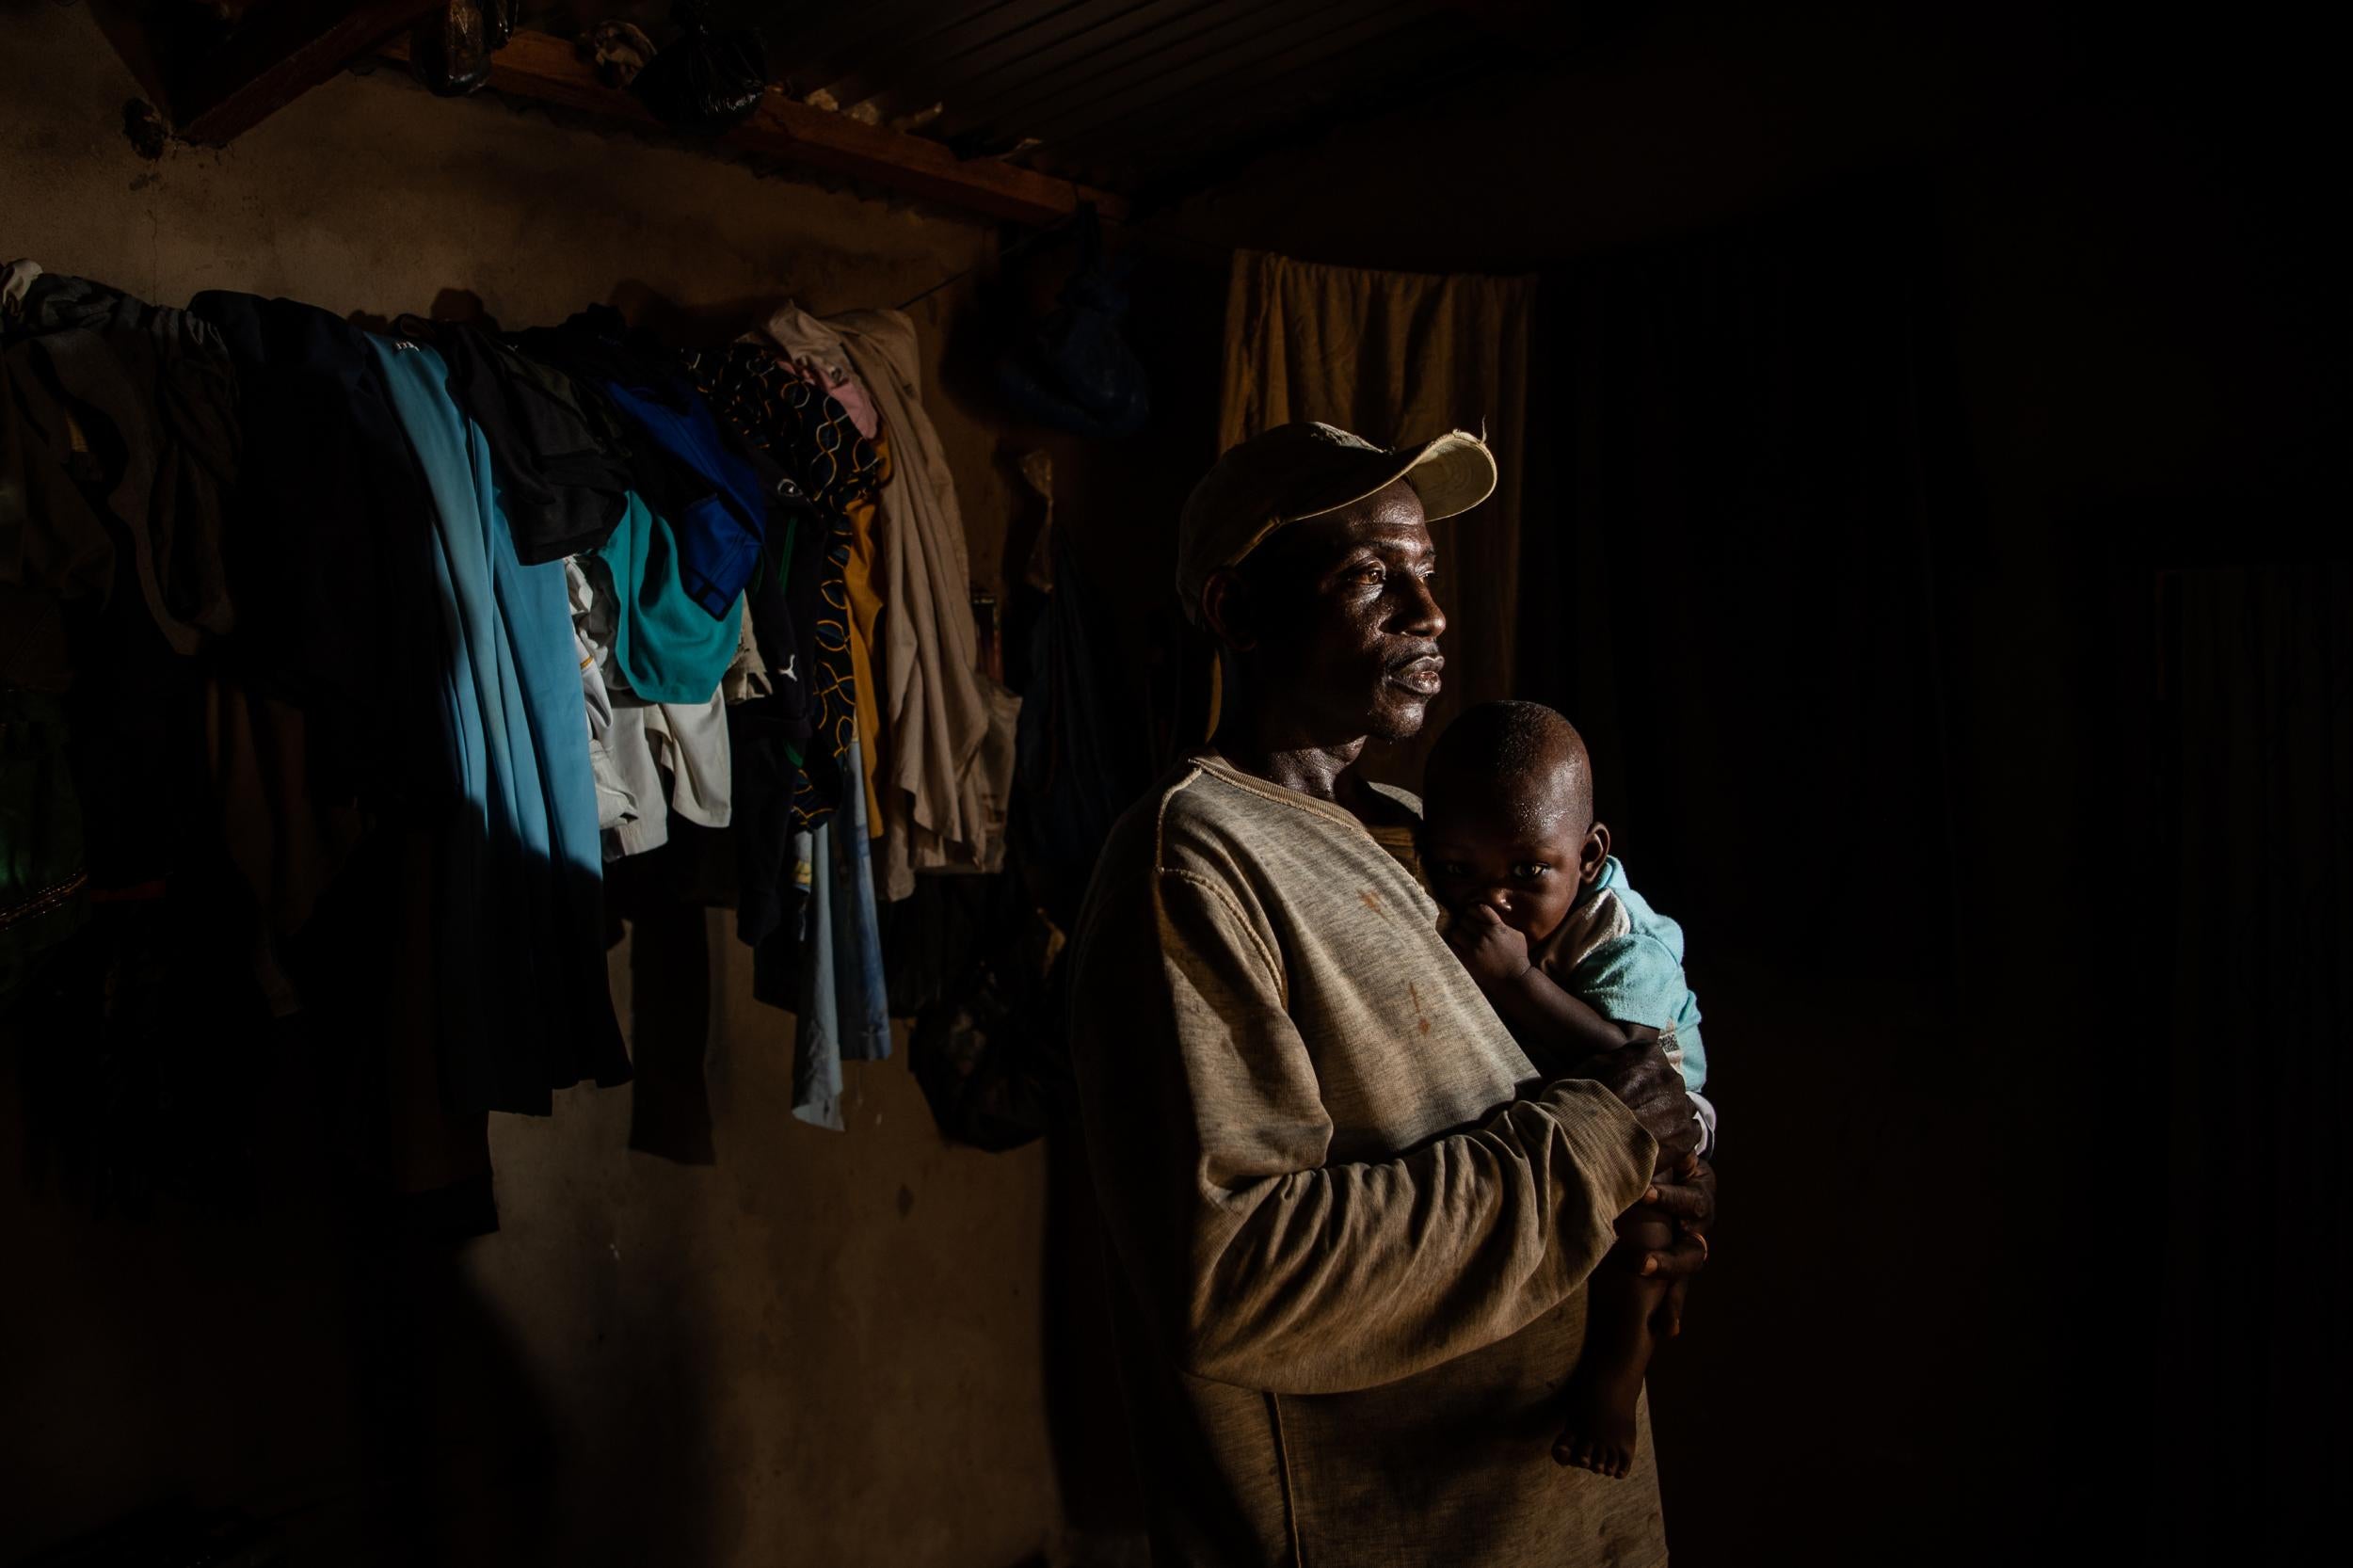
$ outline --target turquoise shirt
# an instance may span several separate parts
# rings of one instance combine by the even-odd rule
[[[1608,1018],[1673,1032],[1687,1090],[1697,1094],[1705,1084],[1705,1055],[1700,1033],[1701,1013],[1683,974],[1685,937],[1677,921],[1659,914],[1628,884],[1622,862],[1610,856],[1598,878],[1536,958],[1553,979]]]

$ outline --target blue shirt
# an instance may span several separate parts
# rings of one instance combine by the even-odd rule
[[[1705,1055],[1700,1033],[1701,1013],[1683,974],[1684,935],[1677,921],[1657,913],[1628,883],[1621,861],[1610,856],[1595,884],[1534,956],[1546,974],[1608,1018],[1673,1032],[1687,1090],[1697,1094],[1705,1084]]]
[[[598,552],[611,573],[616,611],[612,652],[634,695],[649,702],[698,706],[711,701],[738,648],[742,597],[729,601],[723,616],[710,614],[687,565],[692,531],[677,529],[632,490],[626,494],[624,515]]]
[[[689,392],[678,405],[664,400],[658,389],[636,388],[607,380],[600,387],[615,408],[648,439],[712,486],[710,493],[685,502],[664,519],[675,537],[677,580],[683,592],[710,616],[727,623],[732,639],[737,600],[753,575],[764,538],[768,508],[767,487],[760,472],[731,447],[704,401]]]

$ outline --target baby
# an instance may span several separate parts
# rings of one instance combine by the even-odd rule
[[[1591,763],[1579,734],[1563,716],[1538,703],[1504,700],[1470,708],[1440,738],[1427,764],[1419,856],[1430,890],[1451,916],[1446,938],[1545,1078],[1572,1076],[1585,1058],[1656,1036],[1693,1094],[1705,1143],[1712,1140],[1714,1112],[1698,1095],[1706,1072],[1698,1009],[1682,973],[1683,935],[1628,886],[1605,825],[1594,820]],[[1626,1476],[1637,1446],[1636,1407],[1670,1288],[1663,1281],[1608,1267],[1591,1276],[1587,1339],[1565,1393],[1570,1417],[1556,1457],[1605,1475]],[[1621,1238],[1627,1250],[1652,1251],[1673,1243],[1673,1226],[1663,1223],[1640,1224]]]

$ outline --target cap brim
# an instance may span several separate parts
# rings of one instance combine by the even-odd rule
[[[1428,520],[1437,520],[1468,511],[1490,497],[1498,485],[1498,471],[1491,451],[1482,440],[1465,431],[1451,431],[1419,447],[1403,475],[1417,491]]]
[[[1497,467],[1482,437],[1457,429],[1414,446],[1382,450],[1336,430],[1329,434],[1348,444],[1327,453],[1318,471],[1289,489],[1277,488],[1264,498],[1263,508],[1253,506],[1257,521],[1217,556],[1180,560],[1177,591],[1189,620],[1200,621],[1200,595],[1210,573],[1243,561],[1287,523],[1328,515],[1357,504],[1401,479],[1411,484],[1429,521],[1450,518],[1476,507],[1496,490]],[[1196,509],[1221,471],[1213,470],[1189,499],[1180,530],[1180,553],[1189,548],[1184,538],[1218,530],[1196,522]]]
[[[1354,493],[1308,512],[1297,513],[1273,522],[1252,542],[1252,549],[1281,522],[1326,515],[1354,504],[1402,478],[1412,486],[1421,503],[1426,520],[1433,521],[1465,513],[1487,499],[1496,489],[1499,474],[1492,454],[1481,437],[1457,429],[1413,448],[1401,448],[1383,455],[1390,461],[1367,475]]]

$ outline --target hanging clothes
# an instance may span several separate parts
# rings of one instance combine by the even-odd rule
[[[426,739],[442,735],[442,719],[420,673],[439,663],[427,489],[365,333],[322,309],[293,301],[208,290],[191,300],[189,313],[218,329],[235,365],[243,456],[231,504],[237,523],[226,553],[239,626],[226,656],[243,686],[305,710],[312,788],[332,800],[359,799],[385,817],[435,811],[451,797],[456,760]]]
[[[879,590],[878,495],[891,479],[892,466],[888,437],[878,434],[872,440],[875,460],[871,486],[844,502],[843,513],[850,536],[850,551],[843,571],[844,609],[848,624],[852,668],[857,690],[869,696],[856,706],[856,720],[861,763],[858,776],[870,838],[882,835],[883,822],[879,793],[879,760],[883,754],[882,734],[883,686],[876,674],[883,603]]]
[[[184,312],[152,306],[89,280],[41,272],[19,287],[13,314],[45,360],[51,383],[68,404],[111,480],[104,504],[131,543],[139,588],[155,624],[177,653],[187,654],[230,630],[234,620],[223,554],[223,492],[234,483],[239,446],[236,374],[221,335],[212,325]]]
[[[547,1113],[552,1090],[590,1079],[608,1084],[627,1080],[630,1069],[606,984],[596,807],[565,577],[560,567],[523,567],[497,505],[487,443],[446,392],[447,367],[429,345],[372,339],[370,345],[426,483],[442,646],[434,668],[461,801],[440,841],[439,990],[443,1095],[456,1107]]]
[[[1064,930],[1076,930],[1080,905],[1104,845],[1120,815],[1149,788],[1157,770],[1146,706],[1120,680],[1113,609],[1096,592],[1074,557],[1064,530],[1048,526],[1053,584],[1029,632],[1026,678],[1018,726],[1018,792],[1013,831],[1024,866],[1048,915]]]
[[[723,701],[730,706],[755,700],[774,695],[774,682],[767,658],[758,639],[753,619],[747,603],[742,616],[735,656],[723,675],[719,694]]]
[[[28,264],[10,269],[7,412],[0,422],[0,579],[11,615],[1,637],[8,681],[63,695],[73,800],[84,825],[84,868],[92,892],[161,896],[174,877],[194,867],[209,874],[210,806],[200,772],[201,680],[181,653],[232,623],[223,575],[219,484],[235,467],[235,381],[216,334],[183,312],[159,311],[88,280],[38,271]]]
[[[842,1063],[891,1053],[877,891],[906,892],[917,870],[985,868],[1002,853],[1014,705],[978,671],[962,523],[943,446],[923,410],[913,326],[894,312],[823,323],[786,310],[760,341],[684,358],[631,332],[609,309],[514,337],[420,320],[383,339],[305,304],[214,292],[175,312],[25,264],[0,270],[0,680],[12,688],[0,807],[44,848],[0,867],[0,911],[29,932],[60,878],[136,890],[159,904],[128,961],[179,973],[156,958],[210,917],[206,962],[234,954],[237,1020],[305,1011],[304,988],[337,989],[321,1038],[398,968],[425,977],[384,1048],[421,1051],[406,1084],[456,1115],[465,1173],[418,1188],[476,1184],[480,1113],[549,1111],[554,1088],[632,1076],[606,984],[601,875],[607,857],[696,837],[669,820],[737,831],[741,934],[755,946],[756,993],[799,1013],[795,1114],[839,1127]],[[343,954],[372,904],[396,910],[404,938]],[[93,640],[106,649],[95,681],[72,664]],[[56,786],[88,773],[98,792],[63,799]],[[137,993],[149,1023],[170,1018],[152,986]],[[79,858],[70,830],[75,811],[90,830]]]
[[[854,518],[860,508],[871,508],[881,460],[875,443],[856,435],[843,404],[805,384],[794,384],[785,398],[794,448],[809,482],[824,486],[834,504],[824,512],[827,524],[815,571],[817,602],[809,609],[814,680],[810,750],[821,765],[806,767],[794,803],[795,815],[806,821],[838,808],[845,792],[864,791],[857,726],[859,708],[872,706],[872,688],[860,685],[854,648],[847,580],[855,547]]]
[[[771,661],[773,696],[736,708],[730,715],[740,782],[738,934],[754,949],[803,940],[806,916],[824,923],[825,905],[811,903],[807,842],[833,808],[843,776],[840,737],[854,732],[858,693],[846,655],[846,627],[829,612],[847,553],[841,506],[863,490],[873,458],[839,405],[820,396],[762,344],[742,344],[681,357],[708,398],[777,475],[779,504],[791,504],[783,528],[774,530],[749,600],[762,648]]]
[[[844,1129],[840,1109],[843,1080],[839,996],[836,981],[835,926],[831,919],[833,870],[830,843],[830,822],[792,835],[792,859],[802,877],[807,927],[797,933],[790,953],[794,972],[795,1019],[792,1114],[803,1122],[839,1131]]]
[[[45,271],[39,264],[26,259],[19,259],[0,268],[0,334],[21,314],[24,299],[32,283]]]
[[[682,357],[704,393],[758,453],[777,468],[798,503],[786,542],[770,552],[774,565],[763,569],[751,602],[765,646],[774,651],[788,646],[796,658],[776,672],[781,692],[798,697],[799,710],[782,712],[795,767],[792,804],[795,827],[810,826],[835,808],[845,780],[857,776],[845,766],[863,692],[854,657],[846,576],[855,546],[848,508],[871,501],[879,457],[846,408],[763,344],[741,343],[725,349]]]
[[[794,1115],[839,1130],[842,1060],[878,1060],[889,1051],[888,999],[883,976],[858,728],[861,692],[854,662],[846,576],[855,544],[847,507],[871,502],[879,456],[843,404],[761,343],[683,356],[705,395],[801,502],[781,537],[773,535],[750,600],[764,646],[773,651],[790,640],[792,664],[778,672],[778,695],[737,709],[734,716],[745,810],[739,825],[738,935],[755,949],[755,996],[795,1013]]]
[[[882,958],[879,910],[872,872],[872,846],[861,793],[852,792],[835,817],[834,849],[838,889],[833,906],[837,930],[841,933],[842,954],[836,970],[843,1053],[849,1060],[886,1060],[892,1053],[888,984]],[[851,767],[859,766],[858,743],[854,735],[849,740]]]
[[[103,606],[111,593],[117,568],[114,541],[70,470],[73,464],[91,471],[86,442],[49,382],[39,349],[30,343],[10,343],[0,354],[0,682],[59,695],[73,684],[64,616],[68,605]]]
[[[709,614],[691,583],[685,561],[689,547],[681,534],[632,492],[626,495],[623,518],[596,555],[608,569],[616,615],[611,647],[614,658],[633,694],[649,702],[700,705],[711,701],[736,650],[744,616],[741,594],[721,616]]]
[[[714,484],[709,500],[688,506],[678,521],[678,577],[690,597],[713,617],[728,618],[756,567],[767,523],[767,488],[755,470],[729,447],[705,404],[692,395],[675,405],[662,400],[657,387],[636,388],[611,381],[602,390],[628,420]]]
[[[666,355],[632,338],[617,311],[593,306],[555,328],[534,328],[513,337],[520,353],[557,369],[603,396],[619,415],[629,432],[632,488],[649,508],[671,523],[678,545],[677,575],[687,592],[713,618],[725,618],[751,578],[765,536],[770,503],[763,478],[720,424],[690,381],[667,362]]]
[[[878,912],[872,876],[870,840],[864,830],[862,794],[852,791],[840,812],[794,839],[793,858],[808,873],[806,929],[795,942],[764,942],[755,954],[755,995],[769,1002],[783,995],[795,1016],[793,1114],[805,1122],[839,1130],[843,1061],[887,1060],[891,1048],[888,993],[882,966]],[[791,967],[789,991],[782,971]]]
[[[74,396],[82,374],[94,368],[120,381],[104,342],[85,327],[56,324],[37,304],[44,290],[80,284],[24,265],[13,270],[15,309],[5,318],[7,346],[0,354],[0,682],[63,697],[71,790],[84,825],[82,868],[93,893],[160,885],[184,866],[188,833],[206,815],[200,781],[186,762],[188,738],[200,726],[200,687],[168,641],[140,588],[134,535],[150,520],[133,506],[129,522],[110,519],[109,503],[136,485],[143,456],[118,438],[109,411]]]
[[[811,343],[794,347],[780,357],[781,365],[822,393],[835,400],[848,416],[858,434],[871,440],[883,435],[881,419],[872,398],[850,367],[845,354],[822,343]]]
[[[0,683],[0,1007],[32,976],[41,956],[83,928],[89,916],[81,812],[70,772],[65,703],[55,694],[20,690]]]
[[[632,689],[612,653],[617,612],[609,564],[598,555],[582,555],[566,562],[568,597],[589,735],[589,751],[605,862],[648,853],[668,842],[671,811],[699,825],[715,829],[729,826],[736,768],[726,713],[731,692],[756,690],[760,657],[746,617],[739,616],[733,662],[714,679],[712,694],[702,703],[649,703]]]
[[[969,573],[961,516],[943,446],[923,409],[914,327],[901,312],[860,312],[823,322],[790,305],[773,315],[763,329],[789,356],[846,362],[872,399],[893,444],[894,482],[880,493],[881,635],[881,729],[886,747],[879,800],[883,820],[882,892],[894,899],[907,895],[918,869],[982,866],[1001,855],[1001,839],[992,837],[983,786],[972,771],[992,722],[991,704],[977,666],[977,638],[968,608]]]
[[[281,964],[278,949],[283,940],[303,929],[369,835],[367,821],[354,805],[325,800],[310,784],[306,714],[289,703],[251,693],[217,675],[205,681],[203,712],[206,759],[224,849],[250,891],[260,924],[255,955],[257,975],[280,1017],[300,1008],[300,993]]]
[[[515,539],[518,557],[524,565],[542,564],[601,546],[621,520],[631,485],[630,444],[617,417],[604,400],[554,367],[527,358],[495,337],[462,324],[423,322],[402,316],[399,329],[434,345],[449,367],[449,393],[482,433],[491,454],[500,506]]]
[[[24,1060],[29,1139],[79,1144],[100,1202],[139,1207],[160,1191],[231,1197],[261,1174],[246,1167],[244,1113],[261,1101],[253,1069],[281,998],[264,998],[254,907],[229,859],[205,758],[203,670],[181,650],[205,648],[231,624],[219,488],[236,465],[236,380],[211,328],[83,280],[41,273],[28,264],[10,267],[0,288],[0,335],[8,339],[0,418],[0,981],[28,1041],[50,1048]]]
[[[883,829],[877,787],[883,699],[875,661],[883,602],[877,588],[876,495],[889,481],[891,471],[888,439],[871,396],[857,380],[836,342],[798,341],[789,352],[775,337],[754,338],[777,370],[795,376],[825,399],[819,405],[828,424],[842,420],[872,447],[872,465],[865,483],[842,490],[841,509],[849,536],[849,554],[841,568],[841,590],[838,602],[825,591],[846,631],[852,682],[864,698],[854,705],[862,763],[857,781],[866,797],[866,816],[875,836]],[[864,456],[852,441],[819,439],[816,443],[826,453],[848,453],[855,468],[869,470]],[[817,475],[803,473],[805,488],[824,483]]]
[[[836,702],[853,700],[853,696],[828,693],[829,682],[819,670],[818,624],[831,508],[812,499],[812,487],[823,488],[828,476],[807,462],[784,392],[809,394],[773,356],[750,344],[683,353],[680,361],[710,406],[760,463],[771,488],[772,520],[761,559],[745,600],[763,648],[775,662],[769,670],[773,699],[760,712],[792,744],[793,766],[807,773],[806,743],[823,724],[821,706],[829,694]],[[813,787],[830,796],[830,775]],[[795,794],[811,787],[796,780]]]

